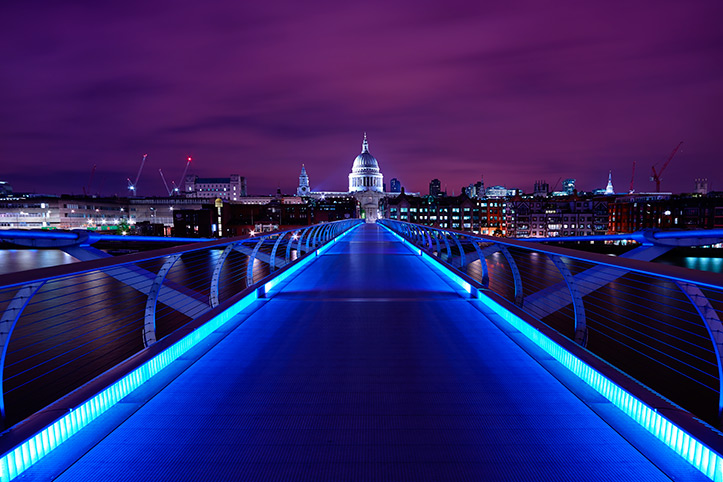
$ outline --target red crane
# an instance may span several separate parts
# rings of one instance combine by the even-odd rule
[[[94,164],[91,171],[89,181],[87,188],[84,185],[83,190],[84,195],[90,195],[91,191],[91,188],[95,171],[96,171],[97,164]]]
[[[663,171],[665,170],[683,143],[682,140],[673,150],[671,154],[660,170],[661,171],[656,171],[655,165],[652,166],[652,174],[650,180],[656,182],[656,192],[660,192],[660,185],[662,178]]]

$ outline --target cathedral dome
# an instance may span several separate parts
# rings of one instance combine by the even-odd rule
[[[373,157],[369,152],[363,152],[355,158],[352,170],[355,172],[368,169],[374,169],[378,171],[379,169],[378,163],[375,157]]]
[[[362,147],[362,152],[354,159],[352,171],[349,175],[349,192],[373,190],[371,191],[383,191],[383,178],[376,158],[369,153],[368,141],[365,132]]]

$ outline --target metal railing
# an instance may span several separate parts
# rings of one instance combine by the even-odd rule
[[[213,308],[339,235],[362,221],[352,219],[247,237],[204,242],[113,258],[108,258],[0,276],[0,409],[5,427],[11,425],[51,403]]]
[[[712,273],[525,242],[458,232],[391,220],[379,221],[428,253],[439,258],[544,323],[712,425],[719,427],[723,405],[723,276]]]

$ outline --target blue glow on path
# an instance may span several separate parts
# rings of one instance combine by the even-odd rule
[[[523,334],[595,390],[611,402],[637,423],[665,444],[711,480],[723,481],[723,458],[712,449],[693,437],[659,413],[566,350],[536,329],[485,295],[481,293],[478,298],[505,321]],[[427,254],[390,229],[383,226],[422,257],[426,261],[434,266],[436,270],[445,274],[451,280],[470,292],[470,285],[454,272],[443,265],[434,257]]]
[[[376,225],[363,225],[310,259],[308,269],[287,270],[287,280],[265,288],[269,298],[261,307],[118,427],[108,427],[108,435],[77,461],[63,468],[57,481],[102,480],[385,480],[631,480],[660,481],[671,480],[469,303],[470,293],[477,294],[461,277],[451,277],[459,289],[452,289],[439,266]],[[15,472],[56,439],[65,438],[89,415],[78,411],[4,463]],[[717,468],[711,453],[700,450],[680,433],[675,442],[695,459]],[[126,380],[123,394],[142,381]],[[635,401],[626,399],[620,402],[634,407]],[[108,401],[118,396],[108,392]]]

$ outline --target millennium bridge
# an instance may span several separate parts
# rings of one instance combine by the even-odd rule
[[[636,233],[640,247],[623,256],[612,257],[531,242],[479,236],[388,220],[372,224],[349,220],[248,237],[204,241],[112,258],[93,248],[88,234],[68,233],[33,237],[32,233],[6,234],[22,245],[61,247],[83,261],[0,276],[1,408],[2,422],[0,480],[377,480],[594,481],[723,480],[722,389],[723,371],[722,276],[648,262],[680,241],[659,233]],[[702,244],[720,241],[721,233],[690,234]]]

